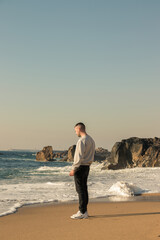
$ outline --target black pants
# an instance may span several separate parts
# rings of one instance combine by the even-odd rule
[[[85,213],[87,210],[87,206],[89,198],[88,196],[87,181],[89,173],[90,167],[91,166],[81,165],[76,169],[76,170],[74,174],[75,185],[77,193],[78,193],[79,201],[79,211],[80,209],[81,213]]]

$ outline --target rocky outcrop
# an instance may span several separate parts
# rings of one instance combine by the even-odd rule
[[[53,161],[54,160],[53,157],[53,151],[52,146],[47,146],[45,147],[44,147],[42,151],[36,153],[36,160],[39,161]]]
[[[74,156],[76,145],[71,145],[73,146],[70,146],[67,152],[67,154],[63,159],[62,157],[61,161],[73,162],[74,158]]]
[[[108,150],[101,147],[100,147],[96,149],[95,150],[94,161],[102,162],[103,161],[109,157],[110,157],[111,152],[108,151]]]
[[[0,155],[4,155],[4,154],[0,152]]]
[[[59,158],[61,162],[62,161],[73,162],[74,158],[74,156],[76,145],[71,145],[73,146],[70,146],[68,150],[60,151],[55,151],[53,152],[52,146],[50,146],[44,147],[42,151],[37,152],[36,156],[36,160],[39,161],[53,161],[57,159],[58,158]]]
[[[53,156],[55,158],[62,158],[66,156],[67,156],[68,152],[67,150],[63,151],[54,151]]]
[[[52,161],[57,159],[58,158],[62,161],[72,162],[74,161],[74,157],[76,146],[77,145],[71,145],[68,150],[62,151],[55,151],[53,152],[52,146],[50,146],[44,147],[42,151],[38,152],[37,152],[36,156],[36,160],[39,161]],[[109,157],[111,153],[108,150],[101,147],[100,147],[96,149],[95,150],[94,161],[102,162],[103,161]]]
[[[68,160],[66,161],[70,162],[73,162],[74,158],[75,148],[76,150],[76,145],[71,145],[73,146],[69,147],[68,152]]]
[[[128,139],[124,139],[120,142],[116,142],[112,148],[110,157],[107,160],[102,168],[103,169],[113,169],[113,170],[126,168],[139,167],[160,167],[160,138],[154,137],[156,138],[144,138],[132,137]]]

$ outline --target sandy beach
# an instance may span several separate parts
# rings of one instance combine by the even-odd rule
[[[10,215],[4,216],[0,218],[0,238],[4,240],[37,240],[44,239],[49,240],[53,239],[57,240],[61,239],[70,240],[78,240],[82,239],[86,240],[90,239],[94,240],[101,239],[112,239],[116,240],[121,239],[126,240],[130,239],[139,240],[159,239],[160,235],[160,202],[156,201],[143,201],[120,202],[89,202],[88,211],[90,216],[88,219],[78,220],[70,219],[70,215],[78,211],[78,203],[53,204],[34,206],[35,205],[21,207],[16,213]]]

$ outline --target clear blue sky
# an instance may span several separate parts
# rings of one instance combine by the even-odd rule
[[[16,0],[12,1],[6,0],[0,0],[0,106],[0,149],[15,148],[28,148],[39,149],[46,145],[52,145],[54,149],[67,149],[70,145],[75,144],[78,139],[74,131],[74,125],[81,120],[86,124],[88,133],[94,138],[97,147],[104,147],[110,150],[114,143],[123,139],[134,136],[141,137],[160,137],[160,32],[160,0],[154,0],[116,0],[110,1],[104,0],[88,0],[83,1],[69,0],[45,0]]]

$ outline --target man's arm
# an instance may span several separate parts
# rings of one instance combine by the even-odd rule
[[[80,166],[81,162],[82,161],[84,157],[85,147],[85,143],[83,141],[79,141],[76,147],[76,149],[74,157],[74,162],[72,166],[72,169],[69,175],[72,176],[73,176],[76,169]]]

